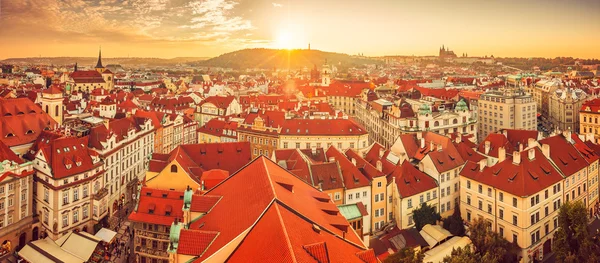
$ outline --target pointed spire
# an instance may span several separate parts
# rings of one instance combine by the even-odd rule
[[[97,64],[95,68],[103,68],[101,60],[101,46],[99,49],[99,54]]]

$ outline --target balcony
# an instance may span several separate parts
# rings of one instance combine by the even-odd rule
[[[107,188],[103,188],[100,190],[95,194],[93,194],[93,198],[98,201],[102,199],[106,196],[107,196],[108,192],[108,190]]]
[[[159,257],[168,258],[169,256],[168,252],[162,250],[158,248],[154,249],[154,248],[143,247],[141,246],[137,246],[136,245],[135,250],[138,253],[145,254],[151,256]]]

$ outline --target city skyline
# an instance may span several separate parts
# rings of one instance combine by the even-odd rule
[[[435,55],[440,46],[444,45],[459,54],[467,53],[472,56],[521,57],[557,57],[600,58],[600,52],[594,45],[600,38],[598,33],[600,2],[590,0],[570,1],[507,1],[481,2],[466,0],[448,2],[435,0],[426,4],[407,1],[378,1],[366,3],[362,1],[297,2],[276,0],[264,1],[222,0],[189,1],[185,0],[124,1],[120,3],[114,0],[92,1],[68,0],[28,0],[24,1],[0,1],[0,39],[0,59],[19,57],[93,56],[101,44],[106,57],[210,57],[245,48],[283,48],[304,49],[310,43],[313,49],[369,56],[400,55]]]

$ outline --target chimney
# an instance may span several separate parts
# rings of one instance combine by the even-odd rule
[[[316,155],[317,153],[317,148],[315,147],[311,147],[311,151],[312,155]]]
[[[385,152],[385,149],[383,148],[382,147],[379,151],[379,158],[382,158]]]
[[[442,150],[442,145],[440,144],[437,145],[437,150],[441,152]]]
[[[420,138],[420,148],[425,148],[425,142],[424,138]]]
[[[523,151],[523,144],[519,143],[519,152]]]
[[[351,159],[353,166],[356,166],[356,159],[354,158]]]
[[[483,159],[479,161],[479,171],[483,171],[483,170],[487,165],[487,159]]]
[[[335,157],[329,157],[328,161],[329,159],[329,162],[335,162]]]
[[[498,160],[499,158],[498,162],[503,162],[505,160],[506,156],[506,149],[504,147],[500,147],[498,150]]]
[[[502,132],[502,133],[506,138],[507,136],[507,132],[505,128]]]
[[[430,151],[434,151],[435,149],[435,145],[433,141],[430,141]]]
[[[377,170],[381,172],[382,170],[382,163],[381,161],[377,161],[376,166]]]
[[[417,132],[416,135],[417,135],[417,139],[419,139],[419,140],[423,138],[422,133],[421,132]]]
[[[485,141],[484,145],[485,149],[484,147],[484,152],[487,156],[489,154],[491,147],[491,142],[489,141]]]
[[[521,152],[515,151],[514,151],[513,154],[513,163],[518,165],[518,163],[519,165],[521,160],[520,153]]]
[[[457,137],[456,135],[455,142],[456,144],[457,142],[457,144],[461,142],[461,138],[460,133]]]
[[[535,159],[535,150],[536,149],[532,148],[528,150],[528,156],[529,160],[531,160]]]
[[[420,163],[419,161],[418,166],[419,171],[423,172],[424,170],[424,165],[421,161]]]
[[[571,140],[571,132],[570,128],[568,129],[563,132],[563,136],[565,137],[567,141],[571,142],[572,138]]]
[[[550,158],[550,146],[547,144],[543,144],[542,147],[542,153],[543,153],[545,157]]]
[[[533,138],[529,138],[528,141],[527,147],[530,147],[528,148],[534,147],[535,143],[536,145],[536,140]]]

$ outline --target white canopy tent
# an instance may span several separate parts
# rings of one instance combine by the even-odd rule
[[[67,263],[78,263],[87,262],[94,252],[101,239],[90,234],[83,232],[77,233],[71,232],[54,241],[49,238],[44,239],[31,242],[18,252],[19,256],[30,262],[43,263],[53,263],[59,261]]]
[[[66,263],[82,263],[88,261],[77,257],[64,250],[53,241],[49,238],[47,238],[27,243],[18,253],[18,255],[29,262],[44,263],[54,263],[58,261],[56,260]]]
[[[113,241],[117,233],[111,230],[106,228],[101,228],[95,235],[95,237],[99,238],[103,241],[109,243]]]

